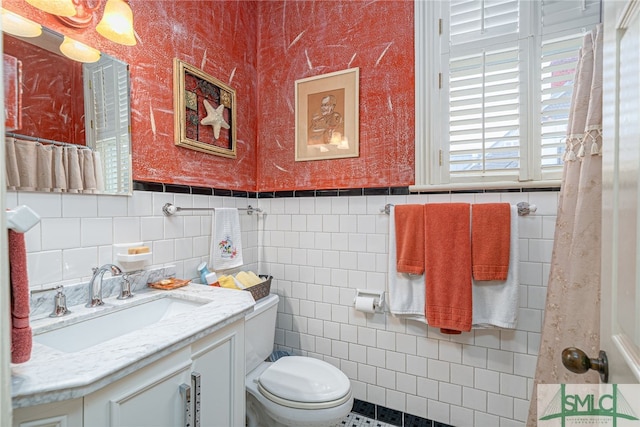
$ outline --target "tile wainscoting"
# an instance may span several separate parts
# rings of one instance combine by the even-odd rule
[[[8,209],[25,203],[43,217],[40,223],[26,234],[30,282],[33,289],[89,281],[92,267],[113,261],[113,244],[143,241],[154,252],[147,268],[175,266],[176,277],[197,278],[196,266],[209,258],[211,212],[187,211],[166,218],[161,211],[165,202],[184,207],[261,207],[263,215],[241,215],[243,255],[247,269],[273,275],[272,291],[281,295],[276,336],[276,349],[323,359],[343,370],[351,379],[355,398],[396,412],[455,426],[525,426],[539,342],[553,240],[558,195],[557,191],[475,192],[411,194],[404,188],[325,190],[298,192],[256,193],[159,184],[152,190],[137,182],[133,197],[11,192],[5,196]],[[423,324],[396,318],[388,314],[364,314],[353,309],[353,299],[356,288],[385,290],[388,249],[388,216],[379,211],[386,203],[477,202],[526,202],[538,205],[537,214],[519,218],[520,250],[520,299],[517,330],[477,330],[457,336],[446,336]]]

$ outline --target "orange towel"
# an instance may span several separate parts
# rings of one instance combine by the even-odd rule
[[[8,237],[11,291],[11,363],[23,363],[30,359],[32,347],[32,331],[29,322],[29,288],[27,272],[26,248],[23,234],[9,229]]]
[[[423,274],[425,266],[424,261],[425,257],[424,246],[424,205],[409,204],[395,206],[396,248],[397,272],[415,274],[419,275]]]
[[[472,268],[473,278],[479,281],[506,280],[509,267],[511,216],[509,203],[490,203],[486,204],[473,204],[472,209]]]
[[[425,264],[426,300],[425,314],[429,325],[435,327],[439,327],[443,333],[459,333],[459,331],[470,331],[472,323],[472,289],[471,266],[470,217],[470,205],[466,203],[450,203],[446,204],[425,204]]]

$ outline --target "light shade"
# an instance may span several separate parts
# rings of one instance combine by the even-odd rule
[[[133,14],[131,9],[125,1],[121,0],[108,0],[105,6],[103,17],[96,28],[97,32],[106,38],[114,42],[128,46],[132,46],[136,44],[133,26]]]
[[[76,8],[72,0],[26,0],[26,2],[37,8],[42,10],[48,13],[60,16],[72,16],[76,15]]]
[[[21,16],[14,13],[3,8],[2,11],[2,27],[3,31],[16,36],[23,37],[36,37],[42,34],[42,27],[41,25]]]
[[[97,50],[85,44],[65,36],[59,50],[67,57],[80,62],[88,63],[97,62],[100,58],[100,52]]]

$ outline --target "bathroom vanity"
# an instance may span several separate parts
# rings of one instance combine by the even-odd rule
[[[210,426],[245,426],[244,316],[253,309],[254,301],[248,292],[192,284],[172,291],[157,291],[141,292],[130,300],[122,301],[107,299],[103,315],[90,312],[101,308],[72,307],[72,313],[63,319],[43,319],[31,323],[34,328],[34,345],[31,360],[26,363],[12,366],[13,425],[30,427],[58,425],[95,427],[104,426],[178,426],[195,425]],[[151,317],[149,310],[154,306],[162,307],[162,316],[150,325],[137,327],[134,320],[125,320],[134,330],[94,343],[87,335],[99,335],[112,324],[116,330],[121,327],[119,318]],[[78,323],[90,318],[102,323],[86,324],[95,329],[95,334],[77,328]],[[88,344],[65,342],[67,330],[80,339],[86,338]]]

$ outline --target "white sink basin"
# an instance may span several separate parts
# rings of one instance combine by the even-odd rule
[[[106,310],[88,318],[59,328],[34,335],[34,341],[63,352],[71,353],[83,350],[93,346],[142,328],[149,326],[164,319],[192,310],[204,304],[204,302],[197,302],[168,296],[135,305],[128,305],[111,310]]]

